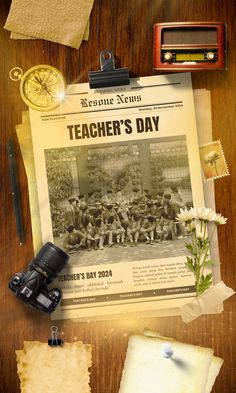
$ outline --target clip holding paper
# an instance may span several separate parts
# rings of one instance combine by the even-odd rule
[[[92,71],[88,73],[89,78],[89,82],[90,88],[94,88],[96,89],[104,87],[116,86],[123,85],[127,85],[130,83],[129,72],[128,68],[121,68],[115,69],[115,63],[113,54],[110,50],[106,49],[100,52],[100,61],[101,71]]]
[[[59,334],[59,330],[57,326],[51,326],[50,330],[51,334],[51,338],[48,339],[48,345],[51,346],[59,346],[63,344],[63,341],[62,340],[58,338]]]

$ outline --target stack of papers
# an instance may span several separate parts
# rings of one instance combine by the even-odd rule
[[[55,165],[53,156],[55,152],[60,162],[70,162],[75,182],[84,188],[88,199],[89,183],[85,178],[84,163],[89,166],[93,152],[102,156],[107,168],[100,158],[97,165],[101,165],[100,171],[111,169],[110,157],[107,153],[120,155],[125,165],[128,158],[123,152],[125,146],[132,146],[132,155],[145,143],[149,149],[161,147],[166,151],[167,147],[179,141],[193,150],[189,157],[191,161],[191,171],[198,171],[191,191],[199,201],[198,205],[204,206],[203,194],[204,190],[205,205],[214,209],[214,183],[204,184],[203,191],[200,169],[193,157],[197,159],[198,151],[196,132],[189,131],[194,138],[188,136],[189,122],[179,120],[184,110],[177,99],[178,95],[186,94],[191,100],[191,110],[187,114],[196,112],[197,130],[202,143],[211,141],[211,123],[210,94],[205,90],[194,92],[194,103],[191,97],[191,85],[189,75],[179,75],[143,78],[131,81],[131,87],[123,87],[123,93],[119,93],[119,86],[115,89],[107,89],[107,98],[103,95],[94,97],[87,84],[69,86],[68,98],[62,106],[47,114],[30,110],[30,121],[28,112],[23,112],[23,123],[16,128],[28,179],[33,238],[35,253],[45,241],[51,241],[63,248],[67,228],[58,233],[52,231],[53,216],[50,217],[50,204],[45,190],[53,189],[45,171],[45,165]],[[132,309],[133,316],[141,314],[147,316],[160,316],[181,315],[180,306],[195,298],[194,289],[194,280],[187,271],[185,276],[171,276],[169,282],[163,283],[160,271],[172,272],[174,267],[181,265],[184,269],[185,255],[180,253],[177,261],[174,254],[170,257],[169,251],[172,247],[172,241],[147,245],[141,238],[136,250],[130,243],[125,249],[114,237],[115,244],[111,248],[106,242],[101,249],[92,248],[89,254],[86,243],[76,252],[70,255],[70,267],[59,276],[56,283],[63,292],[63,299],[61,304],[52,316],[53,319],[104,319],[125,316]],[[214,259],[218,260],[218,244],[216,235],[212,242]],[[69,202],[63,199],[61,207],[61,215],[66,219],[65,213],[69,206]],[[220,280],[220,268],[216,266],[213,273],[215,283]],[[135,104],[124,99],[130,100],[130,92],[138,91]],[[87,108],[88,103],[104,106],[103,110],[99,108]],[[157,102],[156,89],[163,95],[163,99]],[[106,125],[107,135],[97,135]],[[72,192],[76,197],[83,192],[75,188]],[[142,166],[150,164],[142,154]],[[172,88],[172,82],[184,87],[180,89]],[[88,201],[88,207],[92,213],[93,205],[93,201]],[[164,96],[163,85],[167,85],[168,95]],[[97,199],[97,207],[105,203],[102,199]],[[208,312],[222,312],[222,306]],[[173,124],[165,125],[172,117],[176,120]],[[168,104],[166,100],[172,93],[172,103]],[[110,127],[116,127],[112,136]],[[187,138],[183,136],[185,125]],[[106,144],[106,150],[102,144],[102,138]],[[125,102],[120,110],[121,100]],[[145,106],[145,100],[152,102]],[[88,236],[89,228],[84,228]],[[184,104],[190,102],[184,98]],[[146,127],[146,133],[140,132]],[[154,95],[149,95],[152,88]],[[113,203],[120,203],[116,198]],[[114,198],[119,197],[114,192]],[[167,256],[162,258],[162,252]],[[155,269],[159,271],[154,276]],[[143,280],[140,286],[140,276]],[[173,245],[182,241],[177,240]],[[194,116],[191,121],[194,125]],[[153,276],[152,282],[149,274]]]
[[[120,387],[119,393],[180,393],[184,392],[193,393],[210,393],[223,362],[221,358],[213,356],[213,350],[209,348],[205,348],[188,344],[177,342],[169,338],[165,338],[149,332],[144,335],[134,335],[130,337]],[[172,344],[170,344],[173,355],[169,358],[163,356],[163,349],[167,342]]]

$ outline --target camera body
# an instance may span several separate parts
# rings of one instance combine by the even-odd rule
[[[53,312],[61,299],[61,292],[58,288],[50,291],[47,290],[47,284],[51,284],[49,280],[36,270],[32,269],[33,270],[27,270],[22,273],[18,273],[13,277],[11,279],[9,283],[9,287],[22,301],[42,310],[48,313]]]
[[[18,297],[23,301],[28,304],[47,313],[53,312],[61,299],[62,293],[57,287],[49,291],[47,287],[64,267],[69,258],[65,252],[48,241],[41,249],[29,265],[27,270],[22,273],[17,273],[9,280],[9,287],[15,294]]]

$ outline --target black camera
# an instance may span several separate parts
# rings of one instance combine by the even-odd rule
[[[22,273],[16,273],[11,279],[9,283],[9,287],[20,299],[34,307],[35,307],[49,313],[53,312],[60,301],[62,293],[57,287],[49,291],[48,292],[47,285],[51,283],[63,269],[69,258],[69,256],[62,250],[50,242],[47,242],[40,250],[30,264],[27,270]]]

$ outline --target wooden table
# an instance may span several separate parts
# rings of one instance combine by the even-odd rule
[[[14,41],[9,38],[9,33],[3,28],[10,6],[10,0],[1,0],[1,17],[0,45],[1,51],[0,72],[1,172],[0,180],[1,198],[1,207],[0,211],[1,223],[1,254],[0,338],[0,392],[5,393],[19,393],[19,382],[16,372],[15,349],[22,348],[23,340],[47,340],[51,323],[48,316],[28,307],[15,298],[8,288],[8,280],[13,273],[24,269],[33,256],[27,180],[19,149],[17,145],[17,161],[20,173],[20,187],[22,191],[23,219],[26,230],[26,238],[23,246],[19,246],[16,232],[15,219],[11,194],[6,146],[8,136],[12,134],[16,142],[15,125],[21,123],[21,112],[27,108],[19,96],[19,84],[9,80],[9,72],[12,67],[20,66],[24,71],[37,64],[50,64],[60,69],[64,74],[68,83],[77,82],[87,82],[87,71],[99,69],[98,53],[108,47],[117,57],[117,65],[128,67],[133,76],[142,76],[153,75],[152,64],[153,40],[153,24],[157,22],[180,21],[222,21],[228,23],[228,69],[224,72],[199,72],[192,75],[194,88],[206,88],[211,91],[213,132],[214,140],[221,140],[231,175],[215,182],[217,211],[228,217],[228,225],[220,227],[219,234],[222,279],[230,287],[236,288],[236,177],[234,168],[236,148],[235,126],[236,122],[236,32],[235,27],[236,5],[235,0],[197,0],[95,0],[91,16],[91,27],[89,41],[82,44],[81,48],[77,50],[58,44],[40,40]],[[236,297],[234,296],[225,302],[223,314],[202,317],[189,324],[184,324],[180,317],[140,319],[116,322],[110,321],[78,323],[67,321],[57,322],[67,342],[78,338],[93,345],[93,363],[91,377],[92,393],[117,393],[127,346],[128,336],[133,332],[141,332],[146,327],[157,330],[162,334],[187,342],[213,348],[216,354],[226,360],[214,387],[213,393],[236,393]]]

